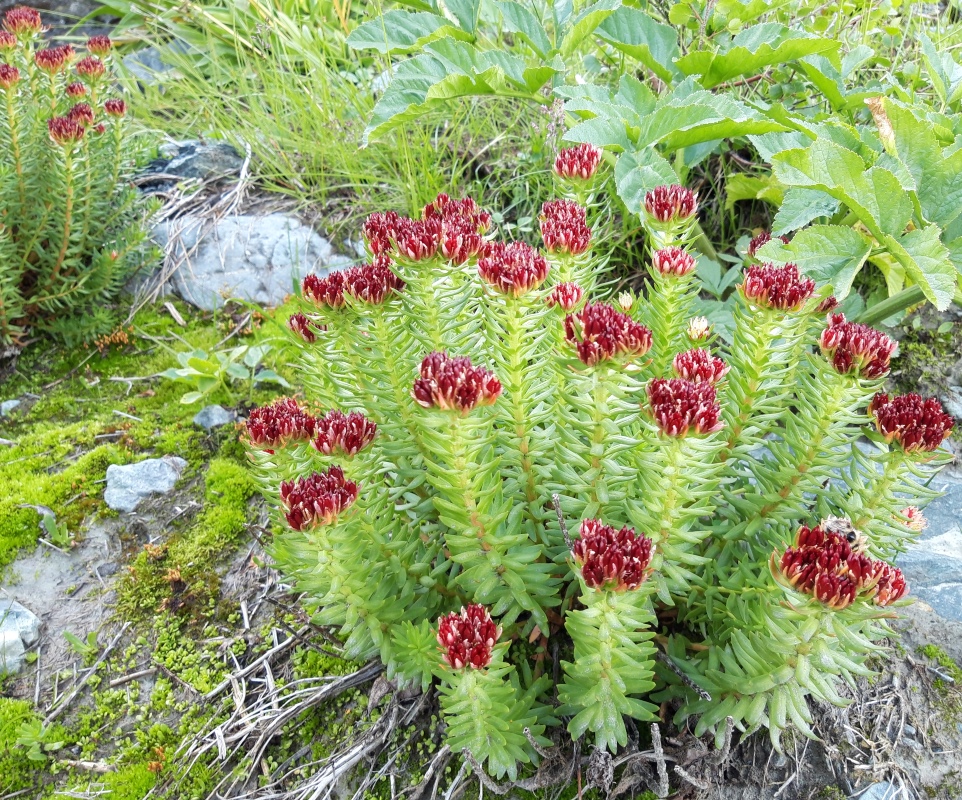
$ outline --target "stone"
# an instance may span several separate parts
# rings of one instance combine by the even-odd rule
[[[957,527],[945,533],[912,544],[907,551],[899,556],[897,564],[914,587],[948,583],[962,583],[962,531]]]
[[[17,399],[10,399],[0,403],[0,417],[10,416],[13,411],[21,405],[21,400]]]
[[[231,423],[235,418],[235,414],[225,409],[219,405],[208,405],[196,414],[193,419],[193,423],[209,431],[214,428]]]
[[[127,71],[145,85],[156,85],[162,83],[164,74],[172,71],[174,68],[164,60],[164,50],[168,49],[178,53],[183,53],[188,49],[186,44],[179,40],[174,40],[162,48],[154,46],[146,47],[124,56],[121,63]]]
[[[38,640],[40,633],[40,620],[35,614],[15,600],[0,597],[0,631],[7,630],[15,630],[25,646],[30,646]]]
[[[234,297],[267,306],[278,306],[295,289],[306,274],[313,272],[323,276],[332,269],[350,266],[351,259],[335,254],[331,244],[310,227],[287,215],[275,213],[265,216],[233,216],[222,219],[205,231],[197,218],[186,217],[158,226],[153,233],[159,245],[169,249],[169,255],[179,266],[173,276],[174,290],[182,299],[204,310],[214,310],[223,306],[226,297]]]
[[[962,583],[942,583],[932,586],[923,586],[916,588],[910,587],[910,591],[918,598],[929,604],[939,616],[947,620],[962,622]]]
[[[942,472],[932,483],[932,488],[943,492],[942,496],[935,498],[924,508],[924,514],[928,522],[928,527],[923,531],[922,538],[926,540],[958,528],[962,522],[962,482],[954,479],[946,479],[946,473]]]
[[[25,649],[22,641],[16,630],[0,628],[0,675],[15,674],[21,670],[25,662]]]
[[[186,140],[165,143],[158,148],[161,158],[151,162],[146,171],[174,175],[182,179],[212,180],[222,178],[231,178],[239,176],[245,159],[230,143],[223,141],[212,141]]]
[[[174,456],[164,456],[126,465],[110,465],[107,469],[107,486],[104,493],[104,499],[108,506],[116,511],[133,512],[143,499],[154,494],[166,494],[172,490],[187,463],[184,459]]]

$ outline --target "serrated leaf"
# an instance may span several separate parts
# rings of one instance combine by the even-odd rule
[[[923,229],[910,231],[898,240],[887,234],[882,242],[893,256],[904,266],[907,275],[922,289],[925,296],[940,311],[946,310],[952,301],[958,285],[957,272],[949,258],[949,251],[940,240],[941,230],[935,225],[930,225]]]
[[[576,124],[565,133],[564,138],[565,142],[584,143],[589,143],[599,147],[615,147],[625,150],[630,149],[632,144],[627,135],[625,121],[619,117],[607,116],[603,117],[595,117]]]
[[[786,63],[814,54],[838,53],[839,41],[812,36],[776,23],[766,23],[747,28],[733,38],[728,47],[720,51],[699,50],[691,52],[677,61],[678,68],[687,75],[699,75],[701,85],[708,89],[739,76],[753,74],[773,65]]]
[[[480,0],[440,0],[452,15],[457,19],[460,26],[464,31],[473,34],[476,30],[480,8]]]
[[[620,51],[644,64],[662,80],[670,83],[681,77],[681,73],[675,65],[675,61],[680,55],[676,31],[671,27],[658,22],[640,9],[624,6],[613,13],[599,25],[597,32],[602,39]]]
[[[357,27],[347,38],[347,45],[358,50],[375,50],[382,53],[407,53],[418,49],[438,38],[449,36],[470,41],[471,34],[458,28],[443,16],[427,12],[413,12],[394,9],[378,17]]]
[[[736,202],[743,200],[762,200],[772,203],[777,206],[783,202],[784,194],[784,189],[773,176],[758,176],[745,173],[736,173],[729,178],[725,185],[725,208],[730,210]]]
[[[957,102],[962,95],[962,65],[959,65],[948,51],[941,52],[936,49],[931,40],[925,33],[921,33],[919,37],[923,58],[932,86],[943,105],[952,105]]]
[[[624,153],[620,156],[615,167],[615,178],[618,195],[631,213],[639,214],[643,206],[645,194],[660,185],[678,183],[678,177],[668,161],[651,148]]]
[[[566,58],[572,55],[586,37],[590,36],[603,21],[621,6],[621,0],[599,0],[586,8],[572,20],[570,26],[565,33],[559,47],[562,56]]]
[[[772,228],[773,235],[779,236],[802,228],[821,216],[830,217],[835,214],[839,207],[839,201],[819,190],[800,188],[790,188],[786,192],[782,203],[773,221]]]
[[[544,27],[531,10],[527,7],[511,0],[498,3],[504,23],[505,29],[518,34],[542,57],[552,49],[550,40]]]
[[[853,228],[833,225],[815,225],[799,231],[788,245],[776,239],[769,242],[759,250],[758,256],[763,259],[770,259],[779,263],[795,262],[802,273],[822,284],[830,284],[836,296],[841,299],[848,295],[854,278],[863,266],[873,246],[873,241]]]

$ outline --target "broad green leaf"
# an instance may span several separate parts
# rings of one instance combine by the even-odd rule
[[[962,96],[962,65],[959,65],[948,51],[939,52],[925,33],[921,33],[918,39],[921,43],[922,55],[932,85],[943,105],[954,105]]]
[[[540,21],[529,8],[512,0],[498,3],[506,30],[516,33],[528,43],[537,53],[543,57],[552,49],[548,35]]]
[[[572,20],[559,45],[560,54],[566,58],[572,55],[586,37],[590,36],[601,23],[617,9],[621,6],[621,0],[599,0],[586,8]]]
[[[348,46],[359,50],[372,49],[382,53],[406,53],[421,48],[425,44],[441,37],[451,36],[462,39],[471,39],[471,34],[459,29],[443,16],[426,12],[411,12],[398,9],[394,9],[373,20],[362,24],[351,33],[347,40]]]
[[[886,287],[890,297],[905,288],[906,271],[903,265],[890,253],[885,250],[874,254],[868,259],[882,274],[886,282]]]
[[[624,153],[619,157],[615,167],[615,179],[618,194],[630,213],[639,214],[643,206],[645,194],[659,185],[673,184],[678,182],[678,176],[667,160],[660,155],[652,148],[646,148],[642,150]]]
[[[250,371],[245,367],[243,365],[234,363],[228,366],[226,372],[232,377],[241,380],[248,380],[251,376]]]
[[[955,267],[960,276],[962,276],[962,238],[957,238],[946,244],[949,254],[949,258],[951,262]]]
[[[842,57],[841,68],[841,75],[843,79],[848,79],[856,69],[874,55],[873,49],[865,44],[860,44]]]
[[[773,221],[772,228],[772,234],[779,236],[800,229],[819,217],[830,217],[836,213],[839,207],[839,201],[819,190],[802,188],[790,188],[785,193],[784,199]]]
[[[889,235],[883,238],[882,243],[903,266],[908,277],[921,288],[925,296],[940,311],[946,310],[953,300],[958,280],[957,272],[950,259],[950,252],[940,240],[941,231],[937,225],[930,225],[923,229],[917,229],[907,233],[899,239]]]
[[[846,103],[845,89],[841,75],[825,56],[813,55],[799,60],[798,64],[809,80],[828,101],[834,110],[838,110],[844,107]]]
[[[463,30],[471,34],[475,33],[477,26],[478,18],[480,7],[480,0],[440,0],[452,15],[457,19],[460,26]]]
[[[618,9],[602,22],[597,31],[600,37],[618,50],[644,64],[662,80],[670,84],[682,75],[674,63],[679,54],[676,30],[656,21],[639,9],[625,6]]]
[[[814,225],[798,232],[788,245],[776,239],[769,242],[759,250],[758,256],[763,259],[784,263],[791,262],[797,264],[799,270],[819,283],[831,285],[836,296],[841,299],[848,295],[855,277],[864,264],[873,246],[873,240],[851,227],[830,225]]]
[[[647,85],[631,75],[625,75],[621,78],[618,91],[615,97],[616,102],[631,107],[641,116],[645,115],[653,111],[656,106],[658,98]]]
[[[573,0],[555,0],[552,4],[552,11],[555,21],[555,25],[559,35],[563,35],[573,13],[574,5]]]
[[[736,173],[729,178],[725,185],[725,191],[726,197],[725,206],[729,211],[736,202],[743,200],[762,200],[772,203],[777,206],[783,202],[784,194],[784,189],[773,176],[757,176],[744,173]]]
[[[201,400],[204,396],[202,392],[197,391],[193,391],[184,394],[179,401],[183,404],[192,404]]]
[[[946,156],[929,125],[921,121],[908,109],[888,99],[884,106],[894,134],[894,145],[899,158],[905,165],[914,179],[922,212],[927,221],[935,223],[944,228],[962,213],[962,150]]]
[[[693,51],[677,61],[678,68],[687,75],[701,75],[700,82],[707,89],[739,76],[757,73],[769,66],[786,63],[815,54],[836,54],[840,43],[833,40],[811,36],[776,23],[766,23],[747,28],[732,39],[728,46],[717,52],[706,50]]]
[[[814,136],[806,136],[803,132],[794,130],[787,130],[747,136],[749,140],[755,148],[762,160],[770,163],[774,155],[787,150],[805,148],[814,140]]]
[[[624,150],[631,149],[632,145],[626,133],[626,125],[623,119],[619,117],[596,117],[576,124],[565,133],[564,140],[568,142],[581,143],[589,143],[599,147],[616,147]]]
[[[286,387],[290,387],[289,382],[281,376],[272,370],[268,369],[263,369],[256,373],[254,377],[255,383],[271,382]]]

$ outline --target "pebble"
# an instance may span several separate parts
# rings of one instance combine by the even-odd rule
[[[21,400],[17,399],[10,399],[0,403],[0,417],[8,416],[17,408],[21,405]]]
[[[23,668],[26,658],[26,648],[33,644],[39,639],[40,621],[30,610],[12,599],[2,598],[0,602],[0,675],[17,673]]]
[[[226,410],[221,405],[207,405],[193,417],[193,423],[209,431],[214,428],[228,424],[234,421],[235,417],[234,412]]]
[[[111,465],[106,469],[107,486],[104,493],[104,500],[109,507],[115,510],[126,512],[133,512],[143,499],[154,494],[166,494],[173,489],[187,463],[184,459],[174,456],[164,456],[127,465]]]

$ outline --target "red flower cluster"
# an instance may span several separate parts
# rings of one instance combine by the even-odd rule
[[[67,113],[67,117],[85,127],[93,124],[95,120],[94,112],[91,106],[84,101],[73,106]]]
[[[299,478],[295,481],[283,481],[280,486],[280,498],[286,509],[285,516],[289,525],[296,531],[331,524],[338,515],[348,508],[356,501],[358,494],[358,487],[356,483],[346,479],[340,466],[332,466],[323,473],[315,472],[305,478]]]
[[[555,200],[543,203],[539,219],[541,232],[545,247],[550,253],[578,255],[587,251],[591,243],[591,231],[586,222],[586,210],[575,202],[568,200]]]
[[[832,311],[839,306],[839,300],[833,295],[829,295],[822,301],[816,309],[816,312],[820,314],[826,314]]]
[[[563,149],[557,155],[554,165],[554,171],[557,176],[565,179],[586,181],[591,179],[595,174],[600,164],[603,153],[602,149],[588,143],[584,143],[574,147]]]
[[[830,314],[828,327],[822,332],[820,339],[821,350],[831,362],[836,371],[842,374],[853,373],[862,377],[873,379],[884,376],[889,370],[891,358],[897,348],[897,343],[881,332],[865,325],[846,321],[844,314]]]
[[[652,379],[648,385],[647,390],[652,416],[659,427],[666,435],[681,437],[687,435],[690,431],[696,434],[705,434],[715,432],[723,427],[720,417],[720,407],[717,401],[715,388],[709,383],[696,383],[680,378],[672,379]]]
[[[924,399],[918,394],[897,395],[890,399],[888,394],[878,392],[870,403],[869,412],[875,417],[877,429],[888,442],[896,441],[906,452],[930,452],[936,450],[951,432],[954,426],[954,419],[945,412],[940,402],[935,398]]]
[[[89,52],[96,56],[104,57],[110,53],[113,45],[111,39],[105,35],[96,35],[89,38],[86,43],[86,47]]]
[[[580,360],[589,367],[605,360],[617,357],[632,358],[642,356],[650,350],[652,342],[651,331],[624,313],[607,304],[588,304],[581,310],[567,316],[564,321],[565,340],[576,348]]]
[[[511,242],[491,241],[484,244],[483,253],[478,262],[478,271],[481,278],[502,293],[515,297],[519,297],[536,288],[546,279],[549,269],[548,261],[531,246],[523,242]]]
[[[415,380],[412,392],[414,399],[425,408],[437,408],[443,410],[455,410],[465,414],[479,405],[492,405],[502,392],[502,385],[493,373],[480,366],[473,366],[468,357],[450,357],[444,352],[433,352],[424,358],[420,367],[420,377]]]
[[[296,334],[309,343],[314,343],[317,337],[317,333],[326,330],[325,326],[317,324],[303,313],[298,312],[292,315],[288,321],[288,327]]]
[[[315,274],[309,274],[302,280],[302,290],[305,297],[319,307],[341,308],[344,304],[345,276],[343,272],[333,271],[323,278]]]
[[[637,588],[648,577],[653,545],[646,535],[638,535],[633,528],[625,527],[618,531],[596,519],[587,519],[582,521],[580,528],[580,538],[573,543],[572,554],[580,569],[585,582],[589,587],[617,591],[631,590]]]
[[[772,235],[768,230],[763,232],[752,238],[749,243],[747,250],[749,257],[754,258],[758,250],[767,243],[772,240]],[[786,236],[780,236],[779,239],[787,245],[791,240]]]
[[[353,267],[344,273],[345,290],[355,299],[372,304],[381,304],[393,293],[400,293],[404,288],[405,284],[389,267],[390,260],[383,257],[370,264]]]
[[[680,277],[692,273],[696,268],[696,262],[693,256],[681,248],[674,246],[669,246],[655,252],[652,258],[652,266],[662,275]]]
[[[716,384],[726,375],[730,368],[721,358],[715,357],[707,349],[697,348],[676,355],[673,360],[673,370],[676,376],[693,383],[703,383]]]
[[[781,267],[766,264],[749,266],[745,269],[743,282],[739,288],[744,297],[755,305],[783,311],[798,311],[812,295],[815,289],[815,280],[800,277],[796,264],[787,264]]]
[[[82,124],[69,117],[66,116],[62,117],[55,117],[49,120],[47,124],[50,137],[55,143],[67,148],[71,147],[82,139],[85,130]]]
[[[797,533],[795,546],[787,548],[779,560],[774,552],[772,556],[772,571],[776,578],[801,592],[809,594],[832,609],[842,609],[852,604],[857,598],[870,599],[878,606],[887,606],[904,596],[908,588],[901,571],[883,562],[854,551],[846,536],[824,528],[820,525],[812,528],[802,525]]]
[[[20,71],[15,67],[5,63],[0,63],[0,88],[9,89],[18,83],[20,79]]]
[[[495,624],[486,608],[477,604],[472,604],[462,608],[460,612],[453,612],[439,618],[437,639],[442,651],[442,660],[453,669],[461,669],[468,667],[482,670],[490,664],[493,648],[501,634],[501,628]]]
[[[275,448],[291,441],[308,441],[314,436],[317,419],[302,409],[293,398],[282,398],[267,406],[253,409],[250,413],[246,424],[248,440],[254,445]]]
[[[39,50],[34,54],[34,62],[38,69],[52,75],[57,73],[64,69],[69,61],[74,55],[74,49],[69,45],[58,45]]]
[[[124,99],[112,98],[105,101],[104,106],[104,110],[109,116],[118,117],[125,117],[127,109]]]
[[[546,304],[550,307],[558,306],[566,312],[571,312],[580,304],[584,296],[584,290],[575,283],[568,282],[559,284],[553,288],[545,300]]]
[[[350,457],[355,455],[373,441],[377,430],[376,424],[357,411],[346,414],[336,409],[327,412],[324,417],[316,420],[314,437],[311,443],[314,448],[325,455],[333,455],[337,453]]]
[[[30,37],[42,31],[42,20],[39,12],[34,9],[23,6],[18,6],[7,11],[4,17],[3,28],[18,37]]]
[[[5,30],[0,30],[0,53],[4,53],[9,52],[15,49],[17,45],[17,39],[15,35]]]
[[[646,193],[644,204],[645,211],[654,221],[664,224],[676,223],[693,217],[697,211],[697,197],[691,190],[679,185],[662,185]]]
[[[392,211],[380,212],[371,214],[362,225],[362,231],[372,253],[376,256],[388,253],[391,251],[398,226],[402,218],[397,212]]]
[[[66,86],[65,91],[68,97],[75,98],[80,98],[85,96],[88,91],[86,85],[81,82],[77,81]]]
[[[77,62],[75,69],[79,75],[92,81],[97,81],[105,75],[106,69],[102,60],[95,56],[88,56]]]

